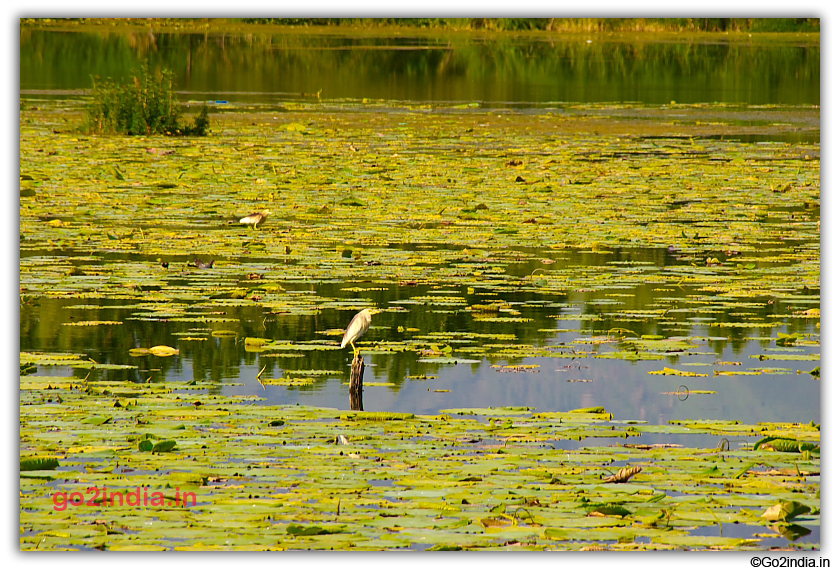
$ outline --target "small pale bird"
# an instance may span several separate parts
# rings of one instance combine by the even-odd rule
[[[267,208],[258,212],[253,213],[240,219],[239,221],[240,223],[249,225],[253,224],[255,230],[258,224],[263,223],[267,218],[271,212]]]
[[[359,350],[355,346],[355,341],[362,337],[369,329],[371,322],[372,315],[381,312],[377,309],[364,309],[353,317],[346,330],[341,343],[341,348],[344,348],[348,343],[354,348],[354,357],[358,354]]]

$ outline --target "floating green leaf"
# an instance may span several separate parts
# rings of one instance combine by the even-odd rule
[[[347,525],[330,525],[326,526],[314,525],[305,526],[297,524],[289,524],[286,528],[286,533],[297,536],[310,536],[341,533],[345,531]]]
[[[59,461],[54,458],[21,458],[20,463],[20,472],[31,471],[53,470],[59,466]]]
[[[178,442],[171,440],[161,441],[155,444],[154,445],[151,450],[154,453],[162,453],[172,451],[176,446]]]

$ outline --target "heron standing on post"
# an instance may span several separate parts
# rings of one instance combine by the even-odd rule
[[[369,329],[371,322],[372,315],[381,312],[377,309],[364,309],[355,315],[349,324],[344,334],[341,344],[342,349],[349,343],[354,350],[354,358],[358,355],[359,351],[355,346],[355,341],[362,337]]]

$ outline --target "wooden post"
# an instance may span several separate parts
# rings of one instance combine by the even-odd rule
[[[361,391],[357,393],[355,392],[350,392],[350,404],[351,410],[356,411],[364,411],[363,406],[363,400]]]
[[[351,367],[350,393],[351,407],[354,411],[363,411],[363,402],[362,397],[363,387],[364,361],[360,354],[354,356]]]

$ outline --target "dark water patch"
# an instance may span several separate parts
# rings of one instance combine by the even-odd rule
[[[691,536],[722,536],[748,539],[759,538],[762,549],[784,549],[792,547],[797,550],[798,543],[805,543],[811,545],[820,543],[820,527],[808,525],[803,526],[793,525],[802,530],[791,534],[792,539],[779,535],[778,537],[766,536],[768,534],[774,534],[773,530],[767,527],[744,524],[725,523],[688,530]]]
[[[212,99],[260,100],[259,92],[267,99],[316,100],[320,97],[424,101],[488,101],[538,104],[550,101],[598,102],[609,101],[635,101],[665,104],[715,101],[756,104],[820,104],[819,45],[795,46],[788,45],[690,42],[598,40],[598,36],[534,38],[506,36],[427,34],[417,38],[356,36],[349,29],[344,36],[285,33],[220,33],[192,34],[107,31],[54,32],[23,27],[20,38],[21,90],[90,89],[90,76],[124,78],[145,59],[151,68],[166,67],[175,71],[177,86],[192,92],[217,94]]]

